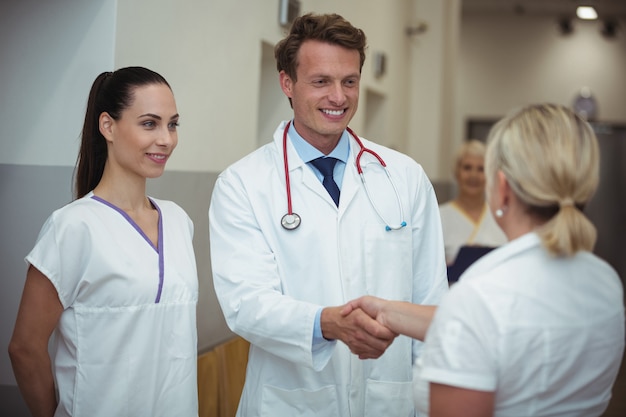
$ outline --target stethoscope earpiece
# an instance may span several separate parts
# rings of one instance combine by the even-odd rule
[[[398,230],[406,226],[408,224],[404,221],[402,221],[400,225],[395,227],[392,227],[388,225],[385,226],[385,230],[388,231],[394,230]]]

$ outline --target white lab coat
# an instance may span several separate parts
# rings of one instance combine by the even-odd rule
[[[216,181],[209,212],[212,266],[215,289],[229,328],[251,342],[246,381],[237,416],[413,416],[411,366],[421,347],[419,343],[402,336],[396,339],[383,356],[376,360],[358,360],[342,342],[329,342],[311,349],[315,315],[319,307],[340,305],[364,294],[425,304],[437,304],[448,289],[439,211],[433,189],[421,167],[407,156],[364,140],[364,145],[378,153],[385,161],[398,190],[407,227],[397,231],[387,231],[368,200],[354,163],[359,147],[353,139],[342,185],[339,207],[335,206],[327,191],[288,141],[288,154],[293,210],[302,217],[299,229],[288,231],[281,227],[281,218],[287,211],[284,165],[282,147],[284,121],[274,133],[274,140],[226,169]],[[364,155],[361,162],[374,203],[390,223],[400,223],[399,207],[393,189],[379,163],[369,155]]]

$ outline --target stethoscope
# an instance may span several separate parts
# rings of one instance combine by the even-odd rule
[[[346,129],[358,144],[360,149],[355,159],[355,163],[357,170],[365,189],[367,197],[375,212],[385,225],[385,231],[399,230],[408,224],[402,219],[399,225],[393,226],[385,220],[372,200],[363,172],[360,161],[363,154],[368,153],[374,156],[379,162],[383,168],[395,194],[400,213],[400,218],[404,219],[403,210],[399,194],[383,159],[375,152],[370,149],[366,148],[356,134],[348,127]],[[288,211],[281,219],[281,224],[284,229],[289,230],[294,230],[300,226],[301,222],[301,218],[298,214],[293,212],[292,205],[290,181],[287,150],[287,134],[291,121],[288,121],[284,129],[283,136],[283,145],[284,165],[286,188]]]

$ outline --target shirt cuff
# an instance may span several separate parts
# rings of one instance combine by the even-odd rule
[[[336,340],[329,340],[324,338],[321,329],[321,312],[323,308],[320,308],[316,313],[314,325],[312,346],[313,368],[317,371],[321,371],[326,365],[330,359],[334,350],[334,346],[336,345]]]
[[[313,333],[313,347],[315,348],[316,346],[321,344],[327,340],[323,337],[321,329],[321,314],[322,308],[319,308],[316,313],[315,317]]]

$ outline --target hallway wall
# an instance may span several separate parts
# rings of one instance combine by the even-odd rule
[[[532,15],[516,15],[512,12],[506,14],[463,14],[461,21],[456,94],[455,142],[459,143],[467,134],[467,122],[471,119],[497,120],[510,109],[534,102],[547,101],[571,106],[576,95],[582,87],[588,87],[594,95],[599,109],[597,121],[626,125],[626,85],[623,81],[626,70],[626,31],[620,30],[615,38],[606,38],[600,33],[601,21],[574,21],[574,30],[570,35],[559,33],[556,16]],[[621,27],[626,25],[623,19]]]

